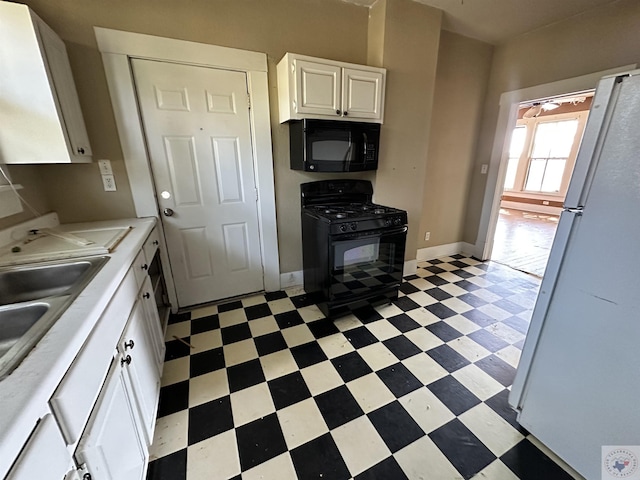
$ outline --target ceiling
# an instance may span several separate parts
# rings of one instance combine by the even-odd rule
[[[618,0],[414,0],[444,11],[443,22],[443,29],[494,44],[498,44],[510,38],[539,28],[573,16],[590,9],[617,1]],[[369,7],[374,4],[377,0],[342,0],[347,2]]]

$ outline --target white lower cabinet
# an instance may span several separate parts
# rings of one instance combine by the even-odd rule
[[[64,441],[54,419],[51,414],[46,414],[39,422],[24,448],[4,480],[63,479],[71,463]]]
[[[118,359],[131,386],[132,394],[137,410],[141,426],[147,446],[150,446],[153,439],[153,430],[157,407],[160,385],[160,372],[158,368],[155,343],[157,339],[155,332],[151,331],[144,305],[145,301],[139,300],[135,305],[127,326],[118,347],[120,352]]]
[[[133,389],[120,358],[116,358],[112,363],[107,379],[84,434],[81,439],[76,454],[76,460],[81,467],[83,474],[90,474],[90,478],[104,480],[139,480],[144,478],[148,456],[146,440],[139,421],[139,416],[135,402]]]

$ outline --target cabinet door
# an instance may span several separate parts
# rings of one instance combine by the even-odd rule
[[[141,480],[145,476],[148,457],[146,441],[137,420],[137,410],[131,387],[127,380],[118,357],[112,364],[110,371],[89,423],[80,442],[76,455],[79,464],[85,464],[86,470],[94,479],[109,480]]]
[[[121,353],[120,358],[127,378],[132,388],[135,404],[144,432],[147,445],[150,445],[153,439],[153,433],[160,386],[160,374],[153,343],[154,337],[150,330],[143,301],[138,301],[135,306],[118,348]],[[149,285],[147,279],[144,285]]]
[[[90,161],[92,153],[70,65],[64,42],[57,36],[53,30],[41,21],[37,21],[37,25],[44,48],[46,59],[46,65],[52,80],[57,104],[63,118],[63,127],[68,144],[70,156],[76,161]]]
[[[301,60],[295,60],[296,96],[294,108],[298,114],[324,115],[338,117],[342,114],[341,99],[341,68],[334,65],[312,62]]]
[[[41,419],[20,455],[5,480],[59,479],[63,479],[71,466],[71,458],[67,450],[63,439],[52,416],[48,414]]]
[[[384,76],[381,72],[344,68],[342,82],[344,116],[351,118],[381,119],[383,108]]]
[[[163,327],[160,320],[150,277],[146,277],[141,290],[141,301],[144,310],[146,323],[146,330],[150,345],[150,349],[160,376],[161,376],[165,352],[165,346],[163,332]]]

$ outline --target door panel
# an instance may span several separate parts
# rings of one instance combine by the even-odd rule
[[[298,103],[296,111],[299,113],[316,114],[321,114],[335,116],[337,110],[341,109],[341,95],[340,88],[341,68],[337,66],[301,60],[296,60],[296,67],[298,70],[296,78],[297,82],[296,88],[298,93]]]
[[[264,289],[251,138],[246,74],[237,72],[135,59],[132,63],[160,210],[171,209],[173,216],[162,216],[170,262],[174,276],[179,306],[184,307]]]
[[[378,72],[371,72],[345,68],[343,74],[343,107],[350,117],[379,119],[381,117],[382,103],[383,75]]]

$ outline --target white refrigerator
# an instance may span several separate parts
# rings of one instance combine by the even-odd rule
[[[518,422],[588,480],[600,480],[602,472],[601,446],[640,446],[640,69],[632,72],[603,78],[598,85],[562,213],[510,396],[509,402],[518,412]]]

